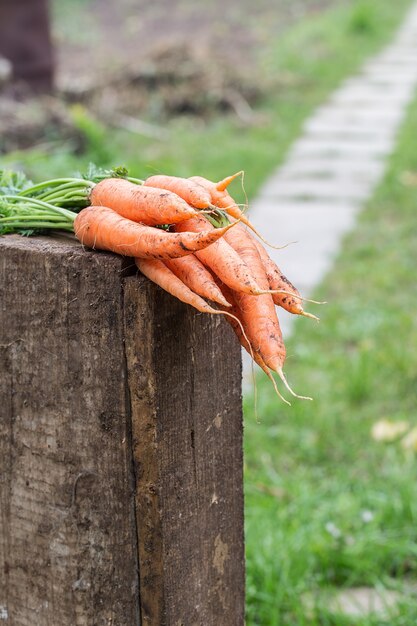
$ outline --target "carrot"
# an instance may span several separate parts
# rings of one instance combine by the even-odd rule
[[[251,344],[260,354],[265,363],[272,369],[282,369],[285,359],[285,349],[272,297],[268,292],[255,296],[233,290],[233,296],[238,307],[241,312],[242,319]],[[227,242],[250,268],[257,283],[264,292],[268,290],[268,280],[258,252],[253,240],[244,229],[239,229],[235,236],[225,237]]]
[[[271,247],[279,249],[280,247],[272,245],[263,237],[246,216],[226,190],[227,185],[239,175],[243,172],[239,172],[217,183],[208,180],[203,177],[197,176],[190,177],[190,180],[194,181],[202,186],[210,192],[212,203],[217,207],[223,210],[232,217],[239,220],[249,228],[265,243]]]
[[[195,255],[193,254],[181,258],[166,260],[165,265],[188,287],[194,292],[202,297],[213,301],[226,307],[230,307],[230,305],[223,295],[216,283],[211,273]]]
[[[227,311],[215,309],[208,304],[200,296],[196,294],[190,289],[160,260],[154,259],[135,258],[135,262],[140,271],[148,278],[172,295],[183,302],[192,306],[199,311],[205,313],[224,315],[228,318],[233,318],[240,325],[240,321],[235,316]],[[241,333],[245,334],[243,328]]]
[[[152,226],[166,224],[174,224],[197,215],[197,211],[191,207],[181,198],[171,191],[135,184],[120,178],[108,178],[101,181],[94,186],[90,194],[90,205],[109,207],[127,219]]]
[[[237,219],[241,219],[245,225],[249,221],[232,198],[225,189],[218,189],[216,183],[212,182],[205,178],[200,176],[194,176],[189,179],[199,184],[207,190],[210,194],[212,203],[219,208],[223,209],[230,215]]]
[[[293,396],[305,399],[312,399],[302,396],[298,396],[290,387],[283,371],[286,353],[279,322],[276,312],[272,294],[265,293],[256,297],[243,293],[234,292],[233,295],[236,303],[241,313],[241,320],[249,340],[255,351],[259,351],[263,361],[269,368],[277,372],[287,389]],[[253,237],[243,228],[239,228],[224,236],[226,240],[246,263],[250,266],[256,281],[265,292],[268,287],[268,279],[263,264]]]
[[[241,312],[237,305],[232,292],[225,284],[221,285],[221,289],[224,295],[230,303],[231,308],[229,310],[234,316],[234,318],[226,317],[227,321],[230,323],[242,347],[249,353],[251,357],[270,379],[274,387],[276,393],[286,404],[291,405],[282,395],[279,391],[276,382],[264,361],[258,349],[254,348],[250,343],[247,336],[243,331],[243,326],[244,322],[241,316]]]
[[[153,175],[144,181],[144,186],[150,186],[156,188],[165,189],[175,193],[176,194],[190,205],[199,209],[205,209],[211,207],[211,200],[210,193],[198,183],[186,178],[164,175]]]
[[[265,269],[269,284],[270,290],[284,290],[293,294],[275,293],[272,296],[275,304],[282,307],[290,313],[300,315],[314,319],[318,321],[318,317],[305,311],[302,306],[300,293],[281,271],[280,269],[270,257],[266,250],[253,237],[253,241],[257,249]]]
[[[247,265],[224,239],[220,239],[219,241],[205,249],[197,252],[196,256],[220,278],[226,285],[235,290],[255,295],[263,293],[265,288],[260,287],[252,275],[251,270]],[[195,233],[199,232],[202,233],[214,228],[203,216],[199,216],[176,225],[176,232],[190,231]],[[269,288],[266,282],[266,288],[269,292]]]
[[[175,258],[187,255],[210,245],[217,241],[234,224],[226,227],[198,233],[172,233],[159,229],[137,223],[122,217],[108,207],[92,206],[84,209],[76,216],[74,223],[74,230],[77,237],[83,244],[94,249],[108,250],[126,256],[158,259]]]
[[[234,180],[241,175],[243,176],[244,172],[242,170],[232,175],[227,177],[220,181],[215,184],[217,191],[221,192],[226,190],[226,189],[231,183]]]

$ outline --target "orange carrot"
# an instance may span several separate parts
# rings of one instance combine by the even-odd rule
[[[183,302],[192,306],[201,312],[206,313],[223,315],[227,317],[234,318],[239,325],[240,321],[227,311],[215,309],[208,304],[204,300],[185,285],[162,261],[154,259],[135,258],[135,262],[141,272],[151,280],[175,297]]]
[[[233,224],[223,228],[196,233],[187,232],[179,233],[172,233],[159,229],[137,223],[122,217],[108,207],[92,206],[84,209],[75,217],[74,226],[75,234],[82,244],[95,249],[109,250],[119,254],[134,257],[161,259],[182,257],[212,244],[222,237]]]
[[[210,194],[212,203],[219,208],[223,209],[230,215],[231,215],[237,219],[242,219],[242,222],[246,224],[248,220],[233,199],[224,188],[223,190],[221,184],[223,181],[220,182],[220,189],[217,188],[217,184],[201,176],[194,176],[189,179],[199,184],[207,190]]]
[[[214,183],[204,178],[205,177],[195,176],[191,177],[190,180],[194,181],[204,187],[208,191],[210,192],[212,203],[217,207],[225,211],[229,215],[239,220],[249,228],[263,241],[272,247],[277,249],[277,246],[270,245],[253,225],[226,190],[228,184],[242,172],[238,172],[238,173],[223,180],[218,183]]]
[[[230,306],[217,285],[211,273],[195,255],[192,254],[181,258],[166,260],[165,264],[184,284],[201,297],[211,300],[226,307]]]
[[[207,248],[196,253],[196,256],[220,278],[226,285],[235,290],[255,295],[263,293],[265,288],[261,288],[253,278],[251,270],[248,266],[225,240],[222,239]],[[179,223],[176,227],[176,232],[190,231],[195,233],[199,232],[202,233],[213,229],[213,226],[202,216]],[[267,283],[265,289],[269,290]]]
[[[199,209],[205,209],[211,207],[211,200],[210,193],[199,184],[189,179],[174,176],[162,175],[153,175],[144,181],[143,185],[168,190],[176,194],[190,205]]]
[[[162,261],[154,259],[135,258],[135,262],[140,271],[151,280],[173,296],[185,303],[189,304],[201,312],[210,313],[219,313],[204,301],[200,296],[196,294],[183,283]]]
[[[244,326],[250,342],[254,349],[259,352],[266,365],[276,371],[282,370],[285,360],[286,352],[276,312],[271,294],[263,294],[255,297],[245,293],[233,291],[233,294],[240,311]],[[255,273],[258,282],[260,277]]]
[[[92,205],[109,207],[124,217],[133,221],[153,226],[165,224],[174,224],[197,215],[197,211],[191,207],[181,198],[171,191],[135,184],[120,178],[108,178],[101,181],[94,186],[90,194],[90,201]]]
[[[244,324],[239,307],[237,305],[232,292],[225,284],[221,285],[221,289],[224,295],[231,304],[230,312],[234,315],[234,318],[227,317],[226,319],[232,327],[241,345],[250,355],[257,365],[261,368],[271,381],[274,387],[276,393],[286,404],[291,405],[281,394],[278,389],[275,381],[270,371],[264,361],[258,349],[252,346],[249,341],[247,335],[243,333]]]
[[[231,184],[231,182],[241,175],[243,176],[243,170],[240,171],[232,175],[227,177],[220,181],[215,184],[216,188],[219,192],[225,191],[227,187]]]
[[[263,361],[269,368],[277,372],[286,387],[292,395],[305,399],[312,399],[296,395],[289,386],[283,371],[286,353],[279,322],[276,312],[272,295],[267,293],[256,297],[243,293],[233,292],[234,299],[241,313],[240,318],[249,340],[255,351],[259,351]],[[250,266],[256,281],[264,291],[268,288],[268,278],[253,238],[244,228],[237,228],[232,233],[224,235],[226,240],[246,263]]]
[[[272,294],[273,299],[275,304],[282,307],[290,313],[300,315],[318,320],[317,316],[305,311],[302,306],[300,293],[281,271],[260,243],[253,238],[253,241],[258,251],[265,269],[269,284],[270,290],[284,290],[293,294],[283,293],[276,293]]]

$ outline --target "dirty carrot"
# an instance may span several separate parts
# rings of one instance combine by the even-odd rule
[[[264,293],[255,297],[246,293],[233,290],[233,295],[241,315],[251,345],[259,352],[267,366],[275,370],[283,369],[286,354],[278,319],[271,293]],[[227,242],[250,267],[257,283],[264,292],[269,288],[266,274],[255,246],[251,244],[245,232],[241,231],[236,238],[227,238]]]
[[[169,190],[177,195],[193,207],[200,209],[208,209],[211,205],[211,198],[210,193],[206,189],[196,182],[186,178],[164,175],[154,175],[144,180],[144,186],[148,186],[163,189]]]
[[[242,222],[246,224],[248,220],[239,207],[225,189],[221,190],[217,189],[217,184],[201,176],[193,176],[189,180],[196,182],[207,190],[210,194],[212,203],[219,208],[224,209],[229,214],[237,219],[242,219]]]
[[[167,267],[189,288],[201,297],[206,298],[226,307],[229,307],[230,305],[217,285],[211,273],[195,255],[191,254],[177,259],[171,259],[164,262]]]
[[[234,318],[226,318],[232,327],[241,345],[249,354],[254,361],[264,372],[271,381],[275,391],[282,401],[289,405],[291,404],[282,395],[279,391],[276,382],[261,355],[259,349],[256,349],[250,342],[246,333],[243,332],[244,326],[244,321],[242,317],[241,312],[235,300],[233,293],[226,285],[222,284],[221,289],[231,306],[230,311],[234,316]]]
[[[271,247],[279,249],[280,247],[271,244],[263,237],[251,222],[226,190],[227,185],[239,175],[243,172],[239,172],[217,183],[215,183],[201,176],[194,176],[189,179],[199,184],[209,191],[211,196],[211,200],[214,205],[220,209],[224,210],[227,214],[239,220],[249,228],[265,243]]]
[[[197,211],[176,194],[169,190],[134,184],[122,178],[107,178],[96,184],[90,192],[90,201],[92,205],[109,207],[125,218],[148,225],[174,224],[197,215]]]
[[[285,386],[292,395],[304,399],[311,399],[297,394],[291,389],[283,371],[286,353],[279,322],[276,312],[272,294],[265,293],[256,297],[240,292],[234,292],[233,295],[236,303],[241,313],[241,320],[250,342],[254,349],[258,350],[265,364],[279,375]],[[269,286],[268,279],[259,253],[252,236],[243,228],[239,228],[224,236],[226,240],[250,267],[257,283],[266,291]]]
[[[266,250],[253,238],[254,243],[260,256],[267,275],[269,286],[271,290],[284,290],[291,293],[274,293],[272,296],[275,304],[294,314],[300,315],[314,319],[318,321],[318,317],[305,311],[302,306],[300,293],[281,271],[274,261],[270,257]]]
[[[253,276],[251,270],[245,262],[238,254],[225,240],[221,239],[209,247],[196,253],[196,256],[220,278],[226,285],[235,290],[255,295],[263,293],[264,289],[259,286]],[[180,223],[176,227],[176,232],[190,231],[196,233],[202,233],[214,228],[203,216],[201,216]],[[269,285],[265,288],[269,291]]]
[[[175,297],[183,302],[192,306],[200,312],[212,314],[223,315],[229,318],[233,318],[238,325],[240,322],[235,316],[227,311],[214,309],[202,298],[190,289],[160,260],[154,259],[135,258],[135,262],[140,271],[153,282]]]
[[[127,256],[158,259],[175,258],[184,256],[208,246],[221,238],[234,223],[226,227],[198,233],[185,232],[181,233],[172,233],[159,229],[137,223],[122,217],[111,209],[99,206],[91,206],[81,211],[75,218],[74,225],[75,234],[82,244],[92,248],[112,251]]]

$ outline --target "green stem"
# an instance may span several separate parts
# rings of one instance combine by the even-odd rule
[[[82,202],[84,207],[88,206],[90,202],[86,202],[86,198],[82,196],[73,196],[75,197],[62,198],[62,200],[59,200],[53,201],[60,205],[67,204],[71,205],[71,203],[74,204],[78,204]]]
[[[69,204],[69,205],[77,203],[82,202],[84,206],[88,206],[89,202],[88,201],[88,197],[79,194],[75,195],[68,194],[66,195],[56,195],[55,197],[47,196],[43,200],[56,206],[60,206],[64,204]]]
[[[61,223],[63,219],[59,216],[48,216],[42,215],[30,214],[28,215],[17,215],[2,217],[0,217],[0,224],[9,222],[11,220],[26,221],[32,222],[35,221],[45,221],[45,219],[52,222],[57,222]]]
[[[39,200],[35,198],[23,198],[19,195],[5,195],[0,197],[0,204],[3,199],[15,201],[22,202],[27,206],[34,205],[42,208],[51,212],[57,213],[73,221],[76,219],[77,214],[67,209],[50,204],[44,201]]]
[[[77,199],[81,199],[85,201],[88,201],[88,196],[84,195],[80,193],[70,194],[72,193],[65,193],[62,197],[62,201],[69,201]]]
[[[229,222],[227,215],[224,211],[220,210],[212,210],[214,211],[206,212],[204,211],[206,219],[216,228],[220,228],[226,226]]]
[[[89,186],[87,187],[84,185],[74,184],[76,183],[61,185],[56,189],[52,191],[46,192],[38,196],[40,199],[49,200],[55,199],[55,197],[59,198],[62,193],[67,193],[71,191],[79,193],[83,193],[84,188],[85,190],[84,197],[88,197],[92,188],[94,187],[94,183],[89,182]]]
[[[88,187],[92,185],[91,181],[75,178],[62,178],[60,179],[54,179],[42,182],[38,184],[19,192],[18,196],[27,196],[46,188],[53,186],[53,187],[69,183],[76,183],[82,187]]]
[[[3,227],[7,226],[16,230],[21,229],[26,229],[30,228],[39,229],[45,229],[66,230],[70,232],[74,232],[73,226],[65,222],[51,222],[47,221],[43,222],[39,221],[28,222],[14,221],[12,219],[8,222],[2,223]]]

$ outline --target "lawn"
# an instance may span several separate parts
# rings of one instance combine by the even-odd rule
[[[416,188],[400,183],[403,171],[417,171],[417,104],[413,105],[388,176],[360,218],[356,231],[346,240],[340,258],[315,295],[330,302],[322,310],[320,327],[305,319],[298,320],[288,350],[287,374],[297,390],[314,396],[314,403],[294,402],[290,409],[279,403],[266,381],[258,380],[258,423],[253,413],[253,398],[245,399],[245,451],[248,626],[411,626],[417,622],[417,602],[405,592],[398,614],[385,619],[362,618],[356,622],[330,611],[326,594],[342,587],[365,585],[405,590],[417,567],[417,466],[413,450],[405,450],[400,439],[388,444],[375,441],[371,434],[373,424],[382,418],[417,425],[417,321],[415,316],[417,251]],[[244,168],[246,189],[250,198],[285,155],[306,117],[340,82],[389,39],[411,1],[356,0],[299,21],[277,40],[268,40],[259,52],[259,71],[274,79],[255,111],[255,124],[244,125],[232,115],[216,116],[203,120],[185,116],[172,119],[166,125],[170,138],[159,141],[104,127],[80,106],[71,113],[85,137],[87,148],[83,154],[75,154],[67,142],[1,156],[0,166],[23,167],[35,180],[63,175],[86,168],[90,160],[104,166],[124,164],[138,177],[159,171],[189,176],[198,172],[215,179]]]

